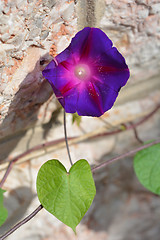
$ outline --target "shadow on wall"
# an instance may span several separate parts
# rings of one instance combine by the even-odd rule
[[[53,92],[51,87],[47,81],[43,77],[41,72],[44,68],[44,65],[49,62],[51,58],[48,53],[44,55],[39,57],[32,72],[29,72],[22,82],[17,86],[18,90],[15,94],[10,104],[7,115],[3,121],[0,127],[0,146],[1,152],[0,157],[0,161],[2,161],[8,157],[10,152],[14,149],[22,137],[25,135],[27,128],[34,126],[37,121],[38,116],[37,115],[41,105],[49,99]],[[7,88],[14,88],[14,85],[10,85],[13,84],[17,84],[21,76],[22,71],[24,71],[24,66],[20,66],[17,72],[21,75],[17,77],[18,80],[15,79],[13,80]],[[33,56],[31,54],[26,60],[22,62],[22,65],[29,64],[29,58]],[[33,48],[37,50],[38,52],[37,48]]]
[[[160,232],[159,222],[160,220],[160,205],[159,196],[149,191],[142,186],[137,179],[133,167],[133,157],[128,157],[99,170],[94,173],[94,177],[96,185],[96,195],[92,205],[82,221],[83,224],[87,226],[87,228],[93,231],[96,237],[93,239],[122,240],[151,240],[149,239],[159,240]],[[119,145],[122,140],[125,142],[125,149],[116,147],[110,155],[104,155],[101,160],[102,163],[107,160],[125,152],[125,151],[133,149],[133,140],[131,137],[130,132],[122,133],[118,143]],[[155,125],[155,130],[159,125],[159,120]],[[148,136],[150,136],[150,131],[147,132]],[[153,139],[154,131],[151,136]],[[146,128],[142,131],[146,132]],[[151,125],[149,122],[147,126]]]
[[[20,187],[15,189],[10,192],[8,197],[4,198],[5,204],[6,209],[7,207],[8,212],[8,216],[7,220],[0,228],[0,234],[4,234],[6,231],[12,227],[18,222],[22,219],[23,219],[26,214],[26,212],[32,201],[35,196],[36,198],[36,194],[33,193],[30,188],[26,187]]]

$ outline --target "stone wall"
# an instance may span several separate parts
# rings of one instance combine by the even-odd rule
[[[86,26],[101,28],[112,40],[114,44],[125,57],[131,72],[131,76],[129,82],[122,90],[114,107],[100,119],[83,117],[80,129],[76,124],[72,125],[72,117],[68,113],[67,118],[68,136],[78,136],[86,140],[90,134],[102,133],[107,129],[119,126],[119,124],[134,121],[150,112],[160,101],[160,4],[158,0],[105,0],[61,0],[57,1],[51,0],[0,0],[0,147],[1,151],[0,158],[0,176],[2,176],[7,165],[7,161],[33,147],[43,143],[64,137],[63,130],[63,115],[58,103],[53,94],[50,86],[42,76],[41,72],[49,61],[57,54],[67,47],[71,39],[77,31]],[[98,194],[95,203],[79,228],[79,239],[94,239],[131,240],[149,240],[151,235],[144,223],[136,233],[137,238],[128,238],[128,231],[136,227],[136,223],[131,220],[130,211],[137,214],[141,204],[141,197],[145,199],[145,204],[149,201],[149,208],[145,211],[146,204],[142,207],[141,218],[144,222],[145,214],[150,214],[152,205],[156,206],[154,213],[159,206],[155,197],[148,194],[136,195],[136,191],[143,190],[137,182],[131,169],[131,165],[121,164],[111,170],[121,185],[116,185],[113,177],[104,171],[100,172],[96,177]],[[0,230],[3,232],[28,213],[32,211],[38,204],[35,188],[36,175],[41,164],[48,159],[57,158],[69,167],[64,141],[30,153],[19,162],[14,169],[3,187],[8,190],[6,204],[9,209],[9,219]],[[110,156],[121,153],[138,145],[132,132],[117,136],[99,138],[91,141],[84,141],[80,144],[76,142],[71,146],[71,153],[74,161],[84,157],[92,164],[101,161]],[[36,239],[51,240],[54,233],[55,239],[74,239],[73,235],[64,225],[43,211],[30,223],[9,238],[19,240]],[[140,134],[144,141],[160,136],[160,119],[157,113],[143,128],[139,128]],[[155,230],[151,237],[155,240],[159,238],[157,215],[155,214],[153,218],[155,222]],[[128,185],[124,184],[124,169],[132,175]],[[123,223],[120,224],[120,218],[129,198],[130,201],[123,217]],[[110,209],[108,218],[103,214],[105,206]],[[112,201],[121,192],[120,201]],[[125,218],[130,222],[127,228]],[[148,225],[153,226],[148,217]],[[105,182],[109,179],[111,187]],[[107,195],[109,191],[110,196],[109,201]],[[113,211],[115,206],[118,212]],[[102,202],[102,207],[97,207]],[[145,228],[146,234],[142,234]],[[121,174],[117,175],[120,170]],[[20,233],[24,234],[23,238]]]
[[[50,119],[53,112],[57,107],[57,103],[55,100],[51,101],[52,89],[42,76],[41,72],[46,64],[51,60],[51,57],[62,51],[69,43],[76,32],[86,26],[94,26],[99,27],[105,31],[125,57],[130,68],[131,74],[131,78],[117,102],[122,103],[147,96],[156,90],[160,89],[160,83],[159,79],[160,71],[160,57],[159,53],[160,49],[160,31],[159,26],[160,6],[158,2],[154,1],[110,1],[112,0],[105,1],[101,0],[95,1],[91,0],[75,1],[23,1],[17,0],[13,1],[1,1],[0,10],[0,76],[1,80],[0,91],[0,142],[9,141],[11,150],[15,147],[11,142],[12,137],[18,136],[22,137],[26,133],[27,129],[47,123]],[[7,156],[4,151],[1,155],[1,160],[5,159]],[[11,151],[8,149],[7,154]]]

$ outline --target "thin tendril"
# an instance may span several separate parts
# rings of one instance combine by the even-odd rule
[[[64,109],[64,129],[65,141],[68,154],[69,160],[72,167],[73,164],[70,153],[68,142],[67,134],[66,121],[66,113]]]

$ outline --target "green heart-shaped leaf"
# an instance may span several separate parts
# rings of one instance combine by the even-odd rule
[[[5,191],[6,190],[2,190],[0,187],[0,226],[6,221],[8,214],[8,212],[6,208],[4,207],[3,202],[3,194]]]
[[[160,195],[160,144],[157,144],[153,146],[142,150],[137,153],[134,158],[134,169],[137,176],[137,177],[142,185],[152,192],[157,194]]]
[[[95,195],[96,191],[94,181],[92,175],[90,166],[87,161],[82,159],[78,161],[73,165],[68,173],[64,166],[57,160],[50,160],[43,164],[38,173],[37,180],[37,191],[38,197],[43,207],[61,221],[73,229],[74,233],[76,227],[79,223],[91,205]]]

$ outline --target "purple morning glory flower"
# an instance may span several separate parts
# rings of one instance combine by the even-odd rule
[[[47,66],[43,72],[43,76],[49,81],[57,98],[67,113],[77,113],[82,116],[90,116],[99,117],[112,107],[117,97],[120,90],[126,83],[129,77],[129,70],[123,57],[113,45],[111,41],[104,32],[97,28],[92,28],[86,27],[75,35],[70,44],[64,51],[55,57]]]

